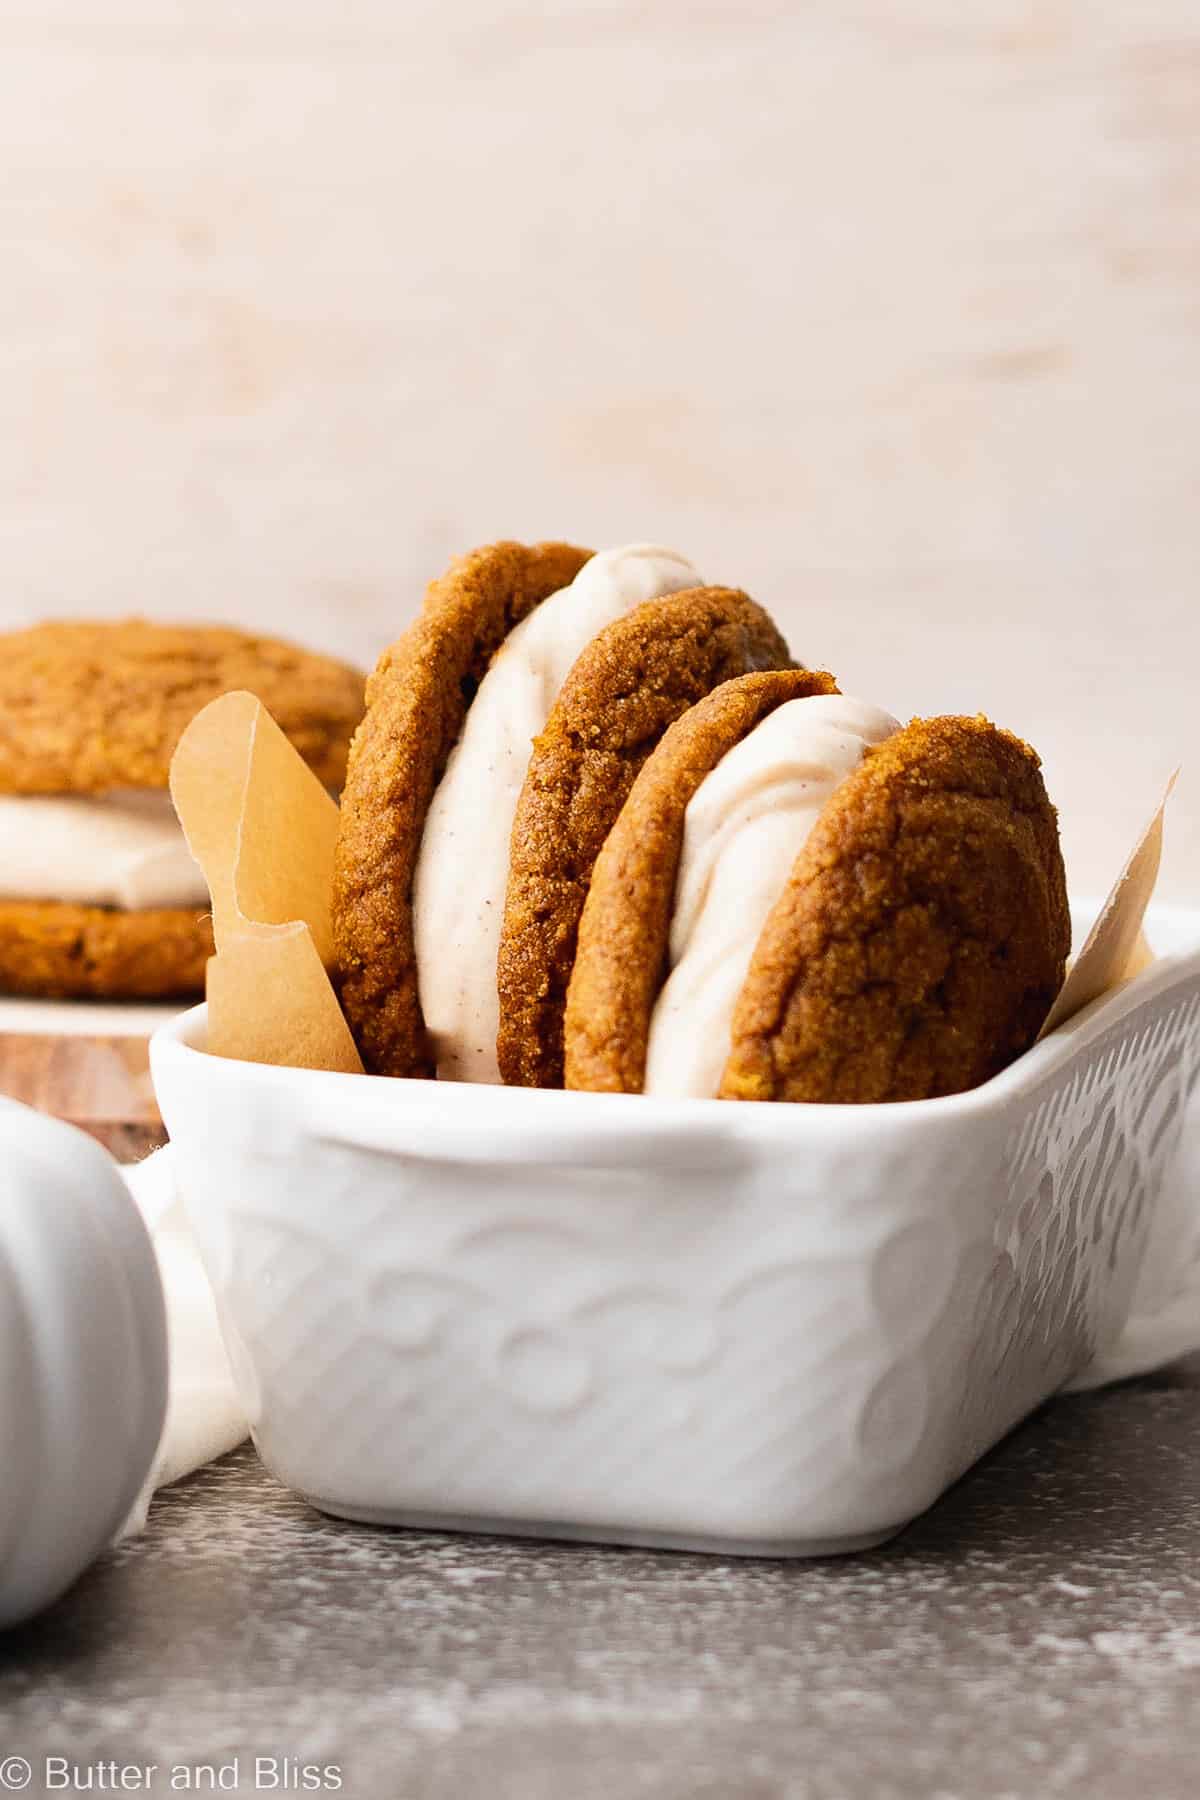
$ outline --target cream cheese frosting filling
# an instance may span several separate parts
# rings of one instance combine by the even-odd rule
[[[157,908],[207,907],[209,896],[204,876],[192,858],[166,790],[130,789],[91,795],[0,796],[0,899],[58,901],[133,911]]]
[[[643,1092],[672,1097],[716,1097],[728,1055],[734,1008],[761,931],[820,813],[838,785],[858,767],[869,749],[899,729],[898,721],[879,708],[845,695],[824,695],[791,701],[775,710],[725,756],[700,785],[687,807],[669,945],[670,971],[651,1016]]]
[[[695,568],[675,552],[652,545],[632,545],[592,556],[569,586],[550,596],[509,633],[482,680],[429,808],[414,877],[414,929],[420,999],[440,1078],[498,1083],[496,1040],[499,1021],[496,969],[508,877],[511,831],[535,736],[543,730],[561,686],[579,654],[600,631],[640,603],[704,584]]]

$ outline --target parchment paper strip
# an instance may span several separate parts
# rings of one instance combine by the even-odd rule
[[[324,967],[332,952],[330,901],[337,806],[254,695],[234,691],[209,704],[192,721],[176,749],[171,769],[171,794],[190,846],[209,883],[217,953],[208,965],[208,1050],[214,1054],[285,1066],[361,1072],[362,1065]]]
[[[1180,772],[1177,768],[1169,779],[1163,797],[1135,845],[1071,969],[1039,1035],[1044,1037],[1104,992],[1139,972],[1155,959],[1143,932],[1143,919],[1155,887],[1161,859],[1164,811]]]

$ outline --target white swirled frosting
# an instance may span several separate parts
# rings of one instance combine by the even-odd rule
[[[837,786],[858,767],[869,747],[882,742],[900,726],[883,710],[847,696],[829,695],[793,700],[774,711],[726,755],[701,784],[687,807],[669,946],[670,971],[651,1016],[644,1092],[668,1096],[715,1097],[729,1052],[732,1017],[760,933],[818,817]]]
[[[128,789],[93,795],[34,795],[0,796],[0,898],[67,902],[132,910],[208,906],[206,880],[191,856],[166,790]]]

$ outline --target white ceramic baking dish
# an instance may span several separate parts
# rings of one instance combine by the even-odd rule
[[[206,1056],[202,1007],[159,1030],[152,1047],[153,1070],[185,1200],[216,1295],[240,1392],[267,1467],[323,1510],[359,1520],[782,1555],[867,1547],[898,1531],[1034,1406],[1082,1372],[1123,1330],[1162,1180],[1200,1064],[1200,915],[1157,910],[1149,934],[1162,960],[977,1090],[939,1101],[863,1107],[756,1105],[514,1090],[287,1070]]]

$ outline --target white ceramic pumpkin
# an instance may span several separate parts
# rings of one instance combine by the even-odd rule
[[[62,1593],[118,1532],[150,1468],[162,1431],[167,1389],[166,1328],[161,1284],[149,1235],[117,1166],[100,1146],[81,1132],[12,1101],[0,1099],[0,1627],[25,1619]]]

